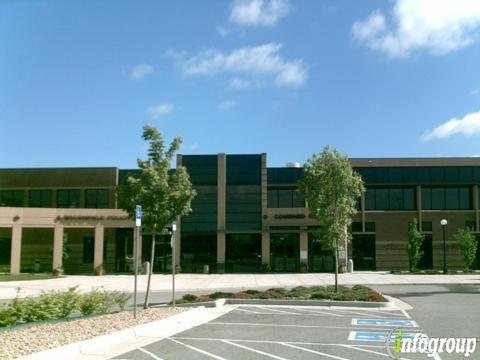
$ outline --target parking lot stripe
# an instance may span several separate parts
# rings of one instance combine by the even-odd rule
[[[153,358],[153,359],[158,360],[163,360],[163,359],[157,356],[153,353],[141,347],[137,349],[147,354]]]
[[[366,316],[367,314],[363,312],[347,310],[340,309],[336,309],[333,311],[337,311],[339,312],[352,314]],[[383,316],[377,315],[369,313],[368,312],[368,316],[374,317],[377,318],[384,319],[387,317]]]
[[[281,310],[269,308],[270,307],[267,307],[263,308],[263,310],[267,310],[280,313],[285,314],[295,315],[298,314],[294,312]]]
[[[305,348],[287,343],[283,342],[279,342],[279,344],[297,349],[323,356],[339,360],[349,360],[349,359],[333,355],[322,352],[316,351],[311,349]]]
[[[375,354],[386,357],[389,357],[389,355],[385,353],[382,353],[375,351],[351,345],[343,345],[343,347],[357,350],[366,352]],[[407,360],[409,359],[403,358],[401,359],[403,360]]]
[[[296,311],[305,311],[319,314],[323,314],[335,316],[339,317],[343,317],[346,315],[336,314],[332,312],[319,311],[311,309],[299,308],[295,308]]]
[[[403,309],[401,310],[402,312],[405,316],[406,317],[410,319],[411,319],[411,316],[406,312],[407,311]]]
[[[288,360],[288,359],[278,356],[256,349],[243,345],[237,344],[228,340],[222,340],[222,342],[241,348],[247,350],[266,356],[272,358],[279,360]]]
[[[242,308],[238,308],[233,311],[240,311],[256,314],[265,314],[267,313],[257,312],[253,311],[244,309]]]
[[[287,324],[255,323],[230,322],[229,322],[209,322],[204,325],[215,325],[238,326],[251,326],[274,327],[281,327],[304,328],[313,328],[336,329],[345,329],[350,330],[348,329],[363,330],[371,330],[371,327],[347,326],[323,325],[291,325]],[[421,331],[416,329],[409,329],[409,331]],[[375,330],[381,330],[380,328],[376,327]],[[385,330],[389,330],[389,328],[385,326]]]
[[[167,338],[170,340],[174,342],[184,346],[190,349],[198,352],[213,358],[219,360],[226,360],[225,358],[215,355],[206,351],[190,345],[184,343],[180,341],[176,340],[172,338]]]

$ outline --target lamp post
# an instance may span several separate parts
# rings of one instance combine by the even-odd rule
[[[441,226],[442,224],[443,232],[443,273],[446,274],[447,274],[446,255],[446,227],[448,223],[449,222],[445,219],[442,219],[440,222]]]
[[[175,306],[175,257],[175,239],[176,225],[176,221],[172,222],[172,233],[171,238],[172,258],[172,302],[174,308]]]

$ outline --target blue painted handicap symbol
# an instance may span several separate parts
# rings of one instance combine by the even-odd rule
[[[352,319],[352,325],[376,326],[381,327],[393,327],[397,328],[408,327],[418,327],[417,323],[413,320],[401,319]]]
[[[363,331],[351,331],[349,335],[348,340],[359,341],[369,341],[384,342],[390,334],[390,340],[395,342],[396,337],[396,333],[386,332]],[[414,338],[416,333],[404,333],[401,339],[410,338]]]

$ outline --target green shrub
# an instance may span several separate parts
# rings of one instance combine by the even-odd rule
[[[233,293],[229,292],[215,292],[211,294],[209,294],[210,299],[214,299],[214,300],[222,298],[231,298],[233,295]]]
[[[182,300],[185,300],[185,302],[192,302],[196,301],[197,297],[196,295],[190,294],[185,294],[182,298]]]
[[[242,292],[250,295],[257,295],[261,292],[257,290],[246,290]]]
[[[111,292],[109,292],[96,288],[89,293],[81,295],[79,304],[79,308],[80,312],[84,315],[100,314],[104,314],[108,313],[115,303],[115,299]]]
[[[128,301],[131,297],[131,295],[117,291],[113,291],[111,294],[113,298],[114,301],[117,305],[121,311],[124,311],[128,302]]]
[[[20,322],[21,322],[21,318],[20,318],[18,313],[15,308],[11,307],[7,307],[5,308],[0,310],[0,327],[6,327],[14,325]]]

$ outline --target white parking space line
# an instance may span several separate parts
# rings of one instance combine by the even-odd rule
[[[284,314],[297,315],[297,313],[289,311],[285,311],[276,309],[268,308],[270,307],[266,307],[264,308],[260,308],[263,310],[267,310],[275,312]]]
[[[299,328],[313,328],[334,329],[359,330],[372,330],[372,327],[350,326],[346,326],[324,325],[297,325],[264,323],[254,323],[232,322],[209,322],[204,325],[215,325],[238,326],[243,326],[241,327],[250,326],[273,327]],[[384,330],[388,332],[391,328],[385,326]],[[408,330],[411,331],[419,331],[421,330],[415,329]],[[375,330],[382,330],[382,328],[376,327]]]
[[[368,315],[369,316],[382,319],[384,319],[387,317],[383,316],[377,315],[369,313],[367,314],[363,312],[356,311],[335,309],[334,311],[339,311],[337,312],[352,314],[366,316]]]
[[[297,349],[304,351],[331,358],[339,360],[349,360],[349,359],[333,355],[318,351],[313,350],[311,349],[305,348],[298,346],[283,342],[279,342],[279,344]]]
[[[157,360],[164,360],[153,353],[141,347],[137,349],[144,353],[148,355],[154,359]]]
[[[382,353],[375,351],[351,345],[343,345],[343,347],[357,350],[366,352],[375,354],[386,357],[391,357],[386,353]],[[402,358],[400,359],[403,360],[408,360],[410,359]]]
[[[332,312],[328,312],[328,310],[324,311],[320,311],[311,309],[301,308],[295,308],[296,311],[304,311],[313,313],[322,314],[330,315],[339,317],[343,317],[346,315],[336,314]]]
[[[243,345],[237,344],[228,340],[222,340],[222,342],[238,347],[243,349],[257,353],[274,359],[281,360],[288,360],[288,359],[278,356],[272,354],[256,349]]]
[[[411,319],[411,316],[406,312],[407,311],[403,309],[401,310],[405,317],[408,317],[406,318]]]
[[[258,314],[267,314],[269,313],[265,313],[253,311],[241,308],[237,308],[234,310],[232,311],[241,311],[249,313]]]
[[[226,360],[225,358],[215,355],[206,351],[190,345],[184,343],[180,341],[176,340],[172,338],[167,338],[170,340],[176,343],[184,346],[190,349],[208,356],[218,360]]]
[[[204,341],[219,341],[226,340],[234,342],[258,343],[262,343],[275,344],[279,341],[265,340],[260,340],[238,339],[216,338],[210,338],[204,337],[200,338],[188,337],[175,337],[175,339],[185,340]],[[325,346],[343,346],[346,344],[334,343],[328,343],[306,342],[299,342],[289,341],[288,344],[302,345]],[[354,345],[358,347],[373,348],[386,348],[382,345],[364,344],[358,344]]]

